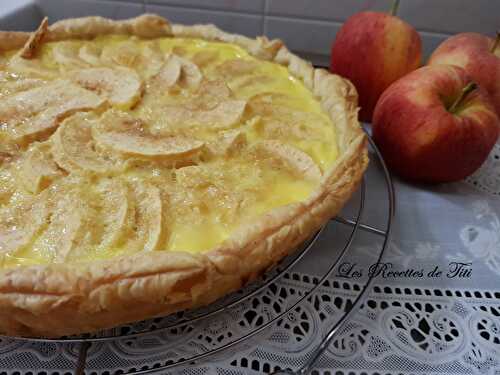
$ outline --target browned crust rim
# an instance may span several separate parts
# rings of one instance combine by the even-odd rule
[[[310,236],[339,211],[358,186],[368,162],[365,136],[357,120],[357,94],[351,83],[324,70],[312,68],[311,64],[290,53],[278,39],[270,41],[264,37],[254,39],[224,32],[211,25],[171,25],[164,19],[156,15],[147,14],[128,20],[114,21],[100,17],[88,17],[61,21],[49,26],[45,39],[52,41],[76,38],[90,38],[104,34],[126,34],[146,38],[166,36],[192,37],[238,44],[258,58],[274,61],[287,67],[291,74],[301,79],[320,101],[324,110],[330,115],[339,136],[339,157],[332,167],[326,171],[318,188],[307,201],[278,208],[264,215],[259,222],[240,228],[230,239],[214,249],[202,254],[192,254],[185,252],[165,252],[143,253],[79,267],[67,265],[33,266],[0,271],[0,332],[11,335],[54,337],[97,330],[207,304],[224,295],[237,289],[273,265]],[[30,37],[30,33],[0,32],[0,51],[20,49]]]

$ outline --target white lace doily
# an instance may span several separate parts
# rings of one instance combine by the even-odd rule
[[[365,304],[341,330],[327,352],[320,359],[313,374],[319,375],[404,374],[500,374],[500,248],[499,146],[481,169],[467,181],[425,190],[397,181],[398,211],[393,240],[384,260],[396,270],[421,269],[424,277],[377,278],[374,288]],[[313,253],[263,292],[232,309],[209,320],[138,338],[91,345],[88,354],[85,373],[95,375],[111,375],[156,368],[222,345],[269,321],[314,285],[349,230],[340,224],[331,223],[315,245]],[[362,286],[367,269],[374,261],[381,239],[371,234],[363,233],[357,238],[345,262],[362,271],[363,277],[340,278],[341,269],[313,295],[269,328],[234,348],[203,360],[191,366],[159,373],[192,375],[213,374],[235,375],[268,373],[279,368],[299,369],[332,325],[352,303]],[[80,344],[50,344],[1,339],[0,344],[0,374],[71,374],[77,360]],[[364,222],[378,223],[386,204],[378,204],[384,198],[379,168],[373,163],[367,175],[367,208]],[[459,277],[447,277],[452,262],[465,264],[468,271]],[[128,331],[165,324],[167,318],[123,328]],[[439,277],[427,276],[436,266],[445,273]]]
[[[388,373],[403,373],[498,374],[500,367],[500,292],[413,288],[399,288],[377,285],[361,311],[345,325],[328,351],[317,364],[317,374],[333,374],[332,369],[339,375],[381,372]],[[188,374],[233,374],[266,373],[278,367],[296,368],[305,361],[311,347],[318,344],[322,333],[332,324],[332,317],[352,301],[359,284],[348,281],[341,283],[328,283],[311,299],[291,313],[273,328],[239,347],[237,353],[226,353],[196,367],[169,372]],[[147,336],[140,339],[93,345],[89,352],[87,374],[118,374],[128,371],[150,368],[172,361],[187,353],[200,350],[197,346],[210,346],[213,340],[223,340],[238,329],[232,316],[227,316],[195,330],[191,327],[181,331]],[[77,360],[78,345],[36,344],[7,340],[3,340],[0,346],[0,365],[8,374],[34,372],[46,369],[45,373],[66,373]],[[288,274],[287,278],[265,295],[271,299],[279,300],[291,294],[300,294],[315,279],[305,274]],[[264,319],[272,304],[263,296],[246,308],[238,324],[251,324],[256,319]]]
[[[486,161],[479,170],[467,179],[467,181],[475,186],[480,189],[488,193],[496,195],[500,195],[500,142],[497,142],[489,156]]]

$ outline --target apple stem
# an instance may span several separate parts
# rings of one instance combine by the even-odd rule
[[[397,13],[399,7],[400,1],[401,0],[394,0],[392,4],[391,10],[390,13],[393,16],[395,16]]]
[[[462,90],[460,95],[459,96],[449,108],[448,112],[454,113],[457,109],[462,103],[464,101],[468,94],[477,89],[478,85],[474,82],[471,82],[465,86]]]
[[[496,38],[490,52],[493,53],[494,53],[497,47],[500,43],[500,30],[498,30],[497,33]]]

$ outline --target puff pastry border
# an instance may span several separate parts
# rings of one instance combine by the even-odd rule
[[[238,44],[258,58],[276,62],[288,68],[289,72],[303,81],[321,103],[324,111],[330,115],[338,134],[339,157],[331,168],[325,172],[320,185],[306,201],[278,208],[269,212],[257,222],[239,229],[231,238],[216,248],[205,253],[169,252],[139,253],[135,255],[82,266],[60,265],[32,266],[0,271],[0,333],[33,337],[54,337],[98,330],[208,304],[225,295],[240,288],[293,251],[338,212],[356,189],[368,164],[366,138],[357,121],[357,92],[350,82],[321,69],[314,69],[311,64],[294,55],[278,40],[271,41],[264,37],[252,39],[239,35],[223,32],[213,25],[170,25],[168,21],[156,15],[146,14],[132,19],[116,21],[99,17],[89,17],[59,21],[48,27],[44,41],[55,41],[73,38],[87,39],[104,34],[124,34],[147,38],[170,36],[175,37],[192,37]],[[0,32],[0,51],[22,48],[32,33],[25,32]]]

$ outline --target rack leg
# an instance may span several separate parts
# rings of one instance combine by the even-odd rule
[[[75,375],[83,375],[85,370],[87,356],[88,350],[89,349],[91,344],[88,342],[82,342],[80,345],[79,354],[75,369]]]

